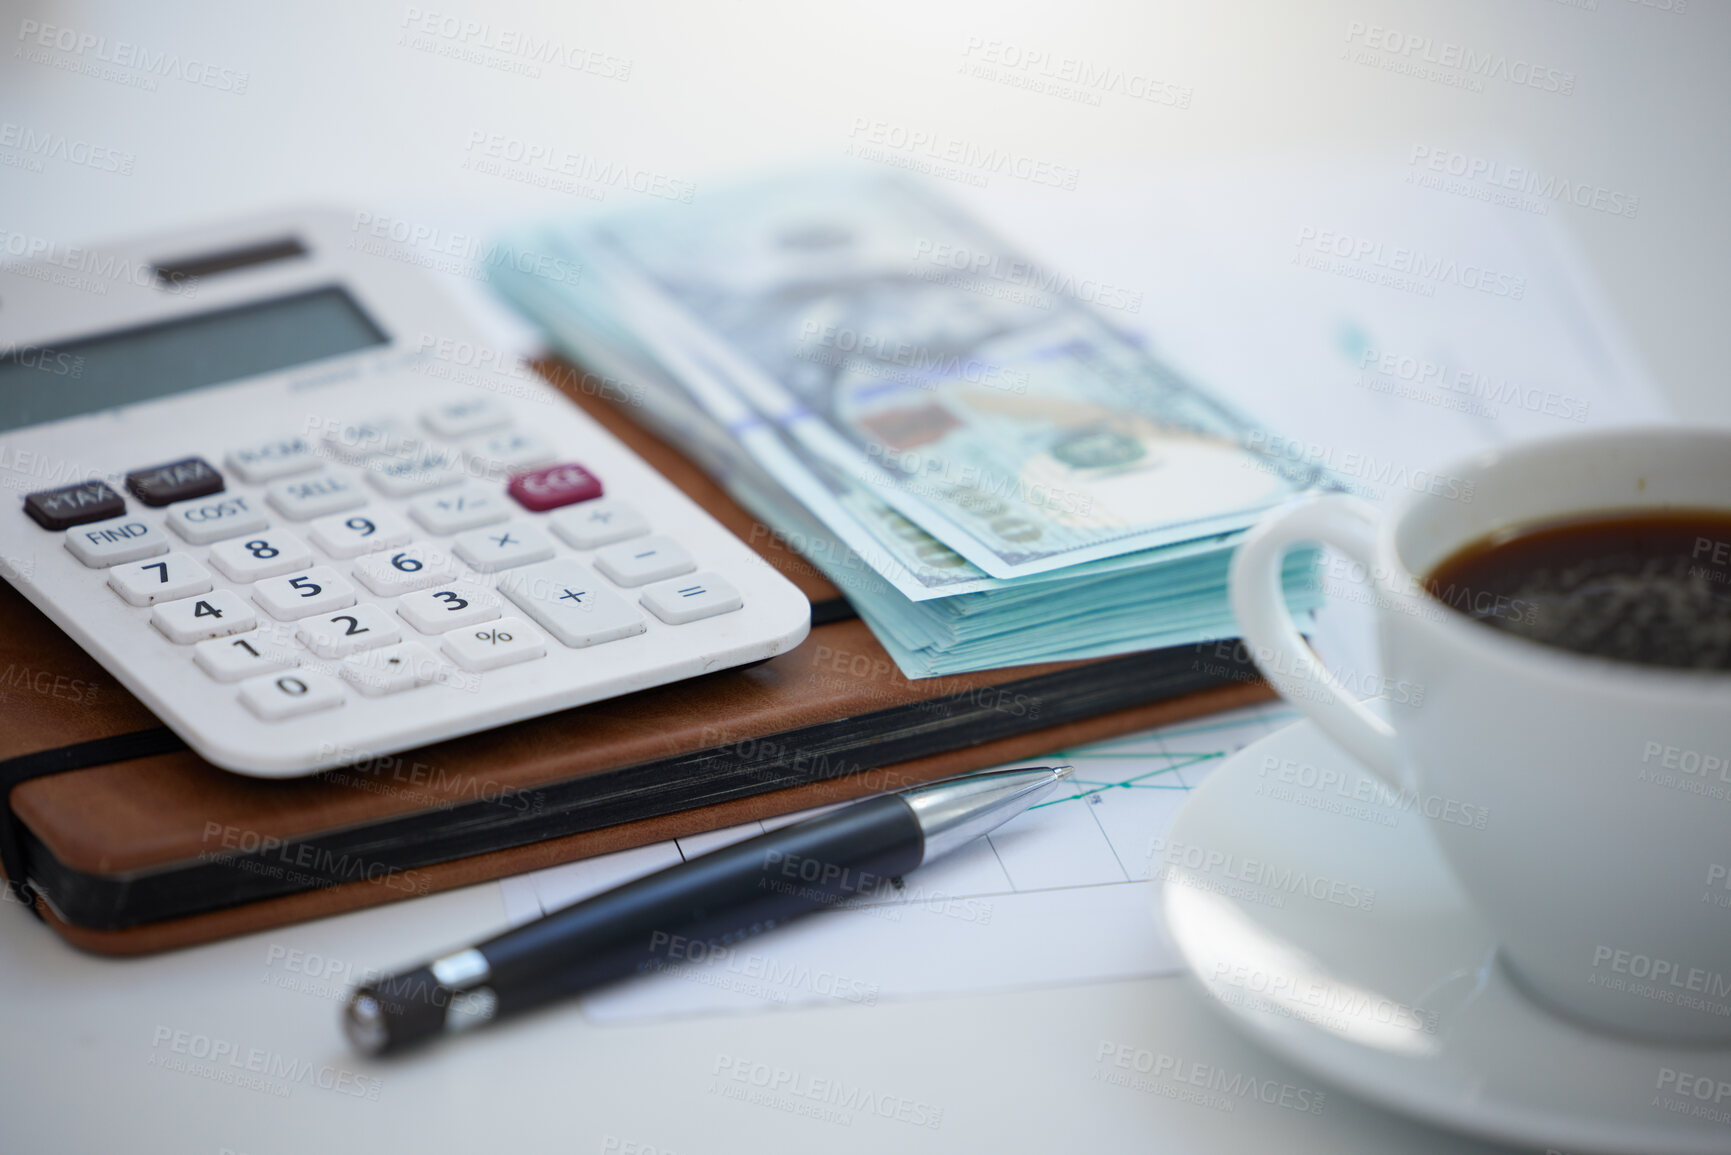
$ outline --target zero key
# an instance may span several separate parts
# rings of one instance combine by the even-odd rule
[[[535,513],[602,497],[603,489],[601,482],[580,463],[562,463],[515,475],[508,484],[507,491],[523,507]]]

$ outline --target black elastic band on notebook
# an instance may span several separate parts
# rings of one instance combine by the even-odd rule
[[[157,728],[126,733],[15,757],[0,763],[0,798],[5,800],[4,814],[0,816],[0,868],[4,869],[7,883],[13,895],[41,917],[28,884],[22,831],[9,801],[13,788],[29,780],[62,772],[178,751],[186,748],[185,743],[168,728]]]
[[[838,597],[811,604],[811,627],[815,628],[835,622],[847,620],[857,617],[856,611],[844,597]]]

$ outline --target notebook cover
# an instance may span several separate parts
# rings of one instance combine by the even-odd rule
[[[67,920],[39,901],[49,925],[80,947],[109,954],[148,953],[427,893],[902,786],[1264,699],[1270,691],[1243,667],[1219,677],[1198,672],[1178,652],[1044,665],[909,682],[858,620],[831,620],[794,651],[764,662],[536,719],[298,780],[257,780],[220,771],[184,749],[37,777],[12,789],[10,806],[27,831],[32,874],[101,891],[101,912]],[[95,662],[10,587],[0,587],[0,760],[157,728],[154,718]],[[574,369],[542,367],[564,391],[795,582],[814,603],[814,622],[847,614],[832,585],[754,520],[687,459],[637,426]],[[211,897],[206,908],[138,922],[135,909],[154,875],[203,867],[203,878],[232,877],[235,895]],[[428,861],[428,848],[513,841],[522,843]],[[343,860],[298,860],[322,841],[342,845]],[[911,754],[889,762],[874,756],[873,726],[882,721],[883,751]],[[291,886],[300,891],[248,898],[242,892]],[[416,831],[436,828],[440,836],[417,846]],[[1212,688],[1174,696],[1174,690],[1212,682]],[[581,791],[581,806],[559,803]]]

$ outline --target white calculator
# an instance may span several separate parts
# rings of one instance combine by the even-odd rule
[[[96,250],[46,245],[33,262],[0,268],[0,483],[13,497],[0,516],[0,572],[209,762],[253,776],[295,776],[773,656],[798,644],[809,632],[809,604],[793,585],[544,380],[486,342],[422,264],[429,250],[399,248],[371,213],[311,212]],[[582,275],[562,262],[547,262],[545,276]]]

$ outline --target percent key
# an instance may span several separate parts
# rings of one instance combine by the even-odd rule
[[[442,645],[444,652],[465,670],[483,672],[543,657],[547,653],[546,642],[535,629],[522,619],[506,617],[479,628],[457,629],[443,636]]]

